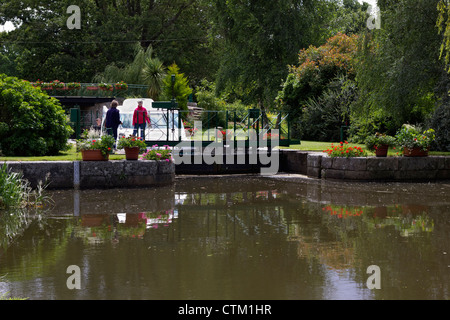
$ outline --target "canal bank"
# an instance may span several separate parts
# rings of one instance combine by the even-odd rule
[[[450,157],[444,156],[410,157],[366,157],[344,158],[332,158],[327,155],[314,153],[311,153],[306,156],[306,173],[308,177],[320,179],[335,180],[363,181],[414,182],[430,182],[442,180],[450,180]]]
[[[285,149],[281,149],[265,158],[273,163],[262,162],[260,157],[251,158],[251,156],[243,157],[243,162],[235,161],[228,163],[225,154],[222,163],[207,164],[203,161],[199,163],[193,161],[189,164],[184,163],[176,164],[164,161],[129,161],[125,160],[105,161],[6,161],[7,167],[16,172],[21,172],[34,188],[41,181],[49,182],[48,189],[72,189],[148,187],[170,184],[175,181],[175,176],[189,175],[260,174],[264,168],[272,168],[272,174],[280,172],[300,174],[309,179],[342,180],[347,181],[410,182],[428,182],[450,180],[450,156],[432,156],[416,158],[406,157],[391,157],[381,158],[371,157],[349,158],[332,158],[323,153]]]
[[[173,183],[175,178],[175,166],[172,162],[160,161],[136,161],[119,160],[115,161],[10,161],[6,162],[8,168],[15,172],[22,172],[23,178],[29,181],[32,187],[36,187],[41,182],[48,183],[48,189],[86,189],[99,188],[99,189],[161,186]]]

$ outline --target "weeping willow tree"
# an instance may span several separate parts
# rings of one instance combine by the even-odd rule
[[[117,82],[123,81],[129,84],[139,84],[148,86],[147,93],[148,97],[157,100],[162,90],[163,83],[163,79],[166,75],[164,65],[157,57],[153,57],[153,50],[150,45],[145,51],[138,43],[135,48],[135,56],[132,62],[123,67],[119,67],[114,63],[107,66],[103,72],[97,74],[93,79],[94,82],[116,83]]]
[[[450,0],[440,0],[437,6],[438,13],[437,26],[439,30],[439,33],[443,35],[443,40],[441,46],[440,58],[445,57],[445,63],[448,65],[450,61]]]

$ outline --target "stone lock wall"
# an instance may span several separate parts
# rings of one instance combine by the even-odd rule
[[[175,179],[175,164],[171,162],[161,161],[145,161],[139,160],[135,161],[120,160],[116,161],[22,161],[24,162],[10,161],[5,162],[9,168],[15,172],[22,172],[25,179],[29,181],[32,187],[36,187],[40,181],[49,181],[48,189],[59,189],[74,188],[78,189],[103,188],[114,188],[119,187],[126,188],[155,186],[173,183]]]
[[[417,157],[390,157],[382,158],[372,157],[350,158],[332,158],[323,154],[309,154],[307,162],[307,175],[312,178],[329,179],[372,181],[429,181],[450,179],[450,157],[439,156]]]
[[[450,157],[443,156],[413,157],[392,157],[380,158],[372,157],[350,158],[331,158],[323,153],[281,149],[279,154],[280,160],[279,172],[291,172],[301,174],[310,178],[323,179],[363,181],[425,181],[450,180]],[[83,188],[124,188],[156,186],[170,184],[175,181],[176,166],[173,162],[157,161],[135,161],[119,160],[114,161],[6,161],[7,166],[12,170],[23,173],[25,179],[29,180],[32,187],[36,187],[40,181],[49,180],[48,189]],[[214,171],[214,166],[200,165],[198,167],[190,168],[188,172],[194,174],[255,173],[254,166],[242,166],[233,170]]]

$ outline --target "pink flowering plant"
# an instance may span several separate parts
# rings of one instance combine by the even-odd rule
[[[172,161],[172,153],[170,148],[167,144],[162,147],[157,146],[159,145],[154,145],[141,155],[141,160],[149,160],[164,161],[168,162]]]

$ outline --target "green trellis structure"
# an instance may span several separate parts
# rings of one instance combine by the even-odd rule
[[[234,140],[233,145],[236,147],[245,146],[245,148],[253,147],[260,148],[261,140],[261,135],[266,140],[262,146],[271,147],[271,136],[272,130],[277,129],[279,132],[279,146],[289,146],[292,144],[300,144],[300,140],[291,138],[291,118],[289,113],[280,112],[268,114],[264,111],[260,109],[249,109],[245,115],[239,114],[235,111],[201,111],[200,121],[202,130],[206,129],[206,133],[194,134],[189,141],[183,140],[178,130],[178,136],[173,139],[169,139],[171,129],[174,133],[176,128],[181,128],[183,119],[189,119],[191,111],[181,110],[175,100],[163,102],[154,102],[151,107],[166,110],[166,119],[169,119],[167,129],[166,140],[146,141],[148,145],[162,144],[171,146],[175,146],[181,142],[185,145],[190,143],[193,146],[213,146],[215,142],[223,146],[223,138],[219,132],[224,131],[226,135],[229,132]],[[219,123],[225,123],[222,128]],[[185,128],[186,131],[193,128]]]
[[[213,129],[214,133],[209,130],[207,135],[201,135],[199,142],[198,135],[194,135],[189,141],[183,140],[179,131],[177,131],[178,137],[173,138],[174,134],[172,134],[172,140],[170,133],[174,133],[176,128],[180,128],[183,120],[190,118],[190,111],[180,109],[175,99],[169,101],[156,101],[152,103],[152,108],[163,109],[166,113],[165,117],[167,125],[166,140],[146,141],[148,145],[160,144],[174,146],[182,142],[186,145],[190,142],[192,146],[201,144],[203,147],[208,146],[212,146],[216,143],[223,143],[216,133],[222,130],[233,133],[234,141],[234,146],[242,146],[243,143],[246,148],[260,146],[261,135],[267,138],[264,145],[270,148],[271,141],[270,136],[273,129],[279,129],[279,146],[289,146],[293,144],[300,144],[300,139],[292,139],[291,132],[292,118],[290,114],[286,112],[267,113],[266,111],[259,109],[248,109],[245,114],[234,111],[215,111],[205,110],[201,111],[201,123],[202,129]],[[52,95],[57,96],[73,96],[73,95],[85,97],[94,96],[99,97],[134,96],[147,97],[146,85],[137,85],[129,84],[125,90],[102,90],[98,87],[93,90],[95,84],[83,83],[77,91],[51,91]],[[75,136],[79,137],[81,133],[81,129],[87,125],[93,124],[91,119],[99,117],[97,115],[87,114],[79,108],[72,108],[70,111],[70,121],[75,131]],[[223,123],[223,127],[219,126]]]

